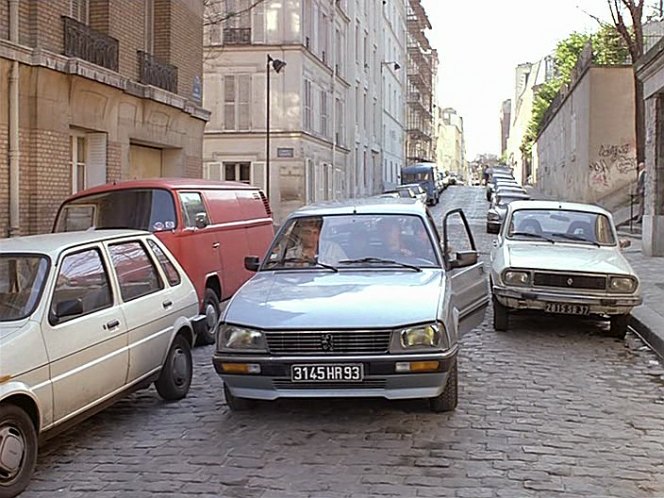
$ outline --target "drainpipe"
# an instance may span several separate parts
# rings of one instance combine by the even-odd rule
[[[336,150],[337,146],[336,137],[337,124],[336,120],[340,118],[336,114],[336,88],[337,66],[339,54],[336,51],[336,16],[337,0],[332,0],[331,5],[332,5],[331,26],[330,32],[332,41],[331,46],[333,70],[332,75],[331,89],[332,125],[332,145],[331,170],[332,181],[328,183],[328,189],[331,183],[332,194],[327,196],[336,201]]]
[[[20,229],[19,200],[19,189],[20,185],[19,178],[20,163],[19,138],[19,61],[14,59],[9,78],[9,166],[10,176],[9,180],[10,214],[8,235],[11,237],[19,235]],[[11,43],[19,44],[19,0],[9,0],[9,19],[10,25],[9,34]]]

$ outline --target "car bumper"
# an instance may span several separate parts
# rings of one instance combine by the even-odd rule
[[[641,295],[596,295],[582,294],[580,289],[573,292],[567,292],[552,290],[528,289],[519,289],[494,285],[492,290],[495,298],[503,305],[511,309],[524,310],[537,310],[544,311],[547,303],[554,303],[584,305],[589,306],[589,314],[606,314],[610,315],[630,313],[632,309],[642,303]]]
[[[456,347],[448,351],[440,353],[386,355],[302,356],[264,356],[217,353],[212,357],[215,369],[234,396],[251,399],[272,400],[283,398],[379,397],[393,399],[432,398],[442,393],[450,370],[456,359],[458,348]],[[291,365],[312,364],[339,364],[341,363],[362,363],[364,370],[364,380],[359,382],[338,382],[304,383],[292,382],[290,376]],[[424,361],[439,361],[438,368],[434,371],[423,373],[396,373],[396,362],[422,362]],[[222,363],[243,363],[260,364],[260,374],[228,374],[223,371]]]

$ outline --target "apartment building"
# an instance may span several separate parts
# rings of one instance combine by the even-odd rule
[[[466,156],[463,119],[454,108],[444,108],[436,107],[436,162],[441,170],[451,172],[460,175],[465,179],[469,179],[470,173]]]
[[[435,95],[435,84],[437,75],[438,57],[437,51],[432,48],[426,34],[432,27],[425,10],[420,0],[408,0],[407,21],[407,48],[408,60],[407,83],[407,162],[434,162],[436,158],[436,142],[434,121]]]
[[[316,201],[369,195],[380,191],[386,184],[385,178],[403,165],[403,153],[390,140],[403,143],[403,93],[405,78],[399,71],[404,65],[405,0],[268,0],[258,3],[247,0],[211,0],[207,8],[205,34],[205,107],[213,112],[205,132],[204,151],[205,175],[209,178],[250,182],[266,190],[278,222],[299,206]],[[269,152],[267,146],[269,110]],[[385,58],[385,45],[388,51],[390,58]]]
[[[57,207],[62,200],[76,191],[115,180],[153,176],[177,176],[200,177],[202,173],[202,135],[209,113],[201,108],[203,7],[200,0],[0,0],[0,206],[0,228],[2,236],[36,233],[50,230]]]

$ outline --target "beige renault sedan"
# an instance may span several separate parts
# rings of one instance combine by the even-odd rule
[[[20,237],[0,241],[0,498],[15,496],[27,486],[35,465],[38,437],[51,434],[90,415],[127,392],[153,383],[163,399],[174,400],[187,396],[192,376],[191,346],[195,338],[195,330],[203,326],[204,317],[198,317],[198,303],[194,287],[171,254],[154,236],[146,232],[122,230],[104,230]]]

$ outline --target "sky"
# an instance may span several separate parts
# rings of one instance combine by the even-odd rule
[[[515,65],[525,62],[535,62],[555,49],[556,44],[573,31],[588,32],[594,31],[598,25],[586,12],[606,20],[611,20],[606,0],[422,0],[433,28],[427,34],[432,46],[439,50],[438,101],[442,107],[454,107],[463,118],[467,156],[471,161],[479,153],[493,153],[500,156],[500,108],[503,101],[514,96]]]

